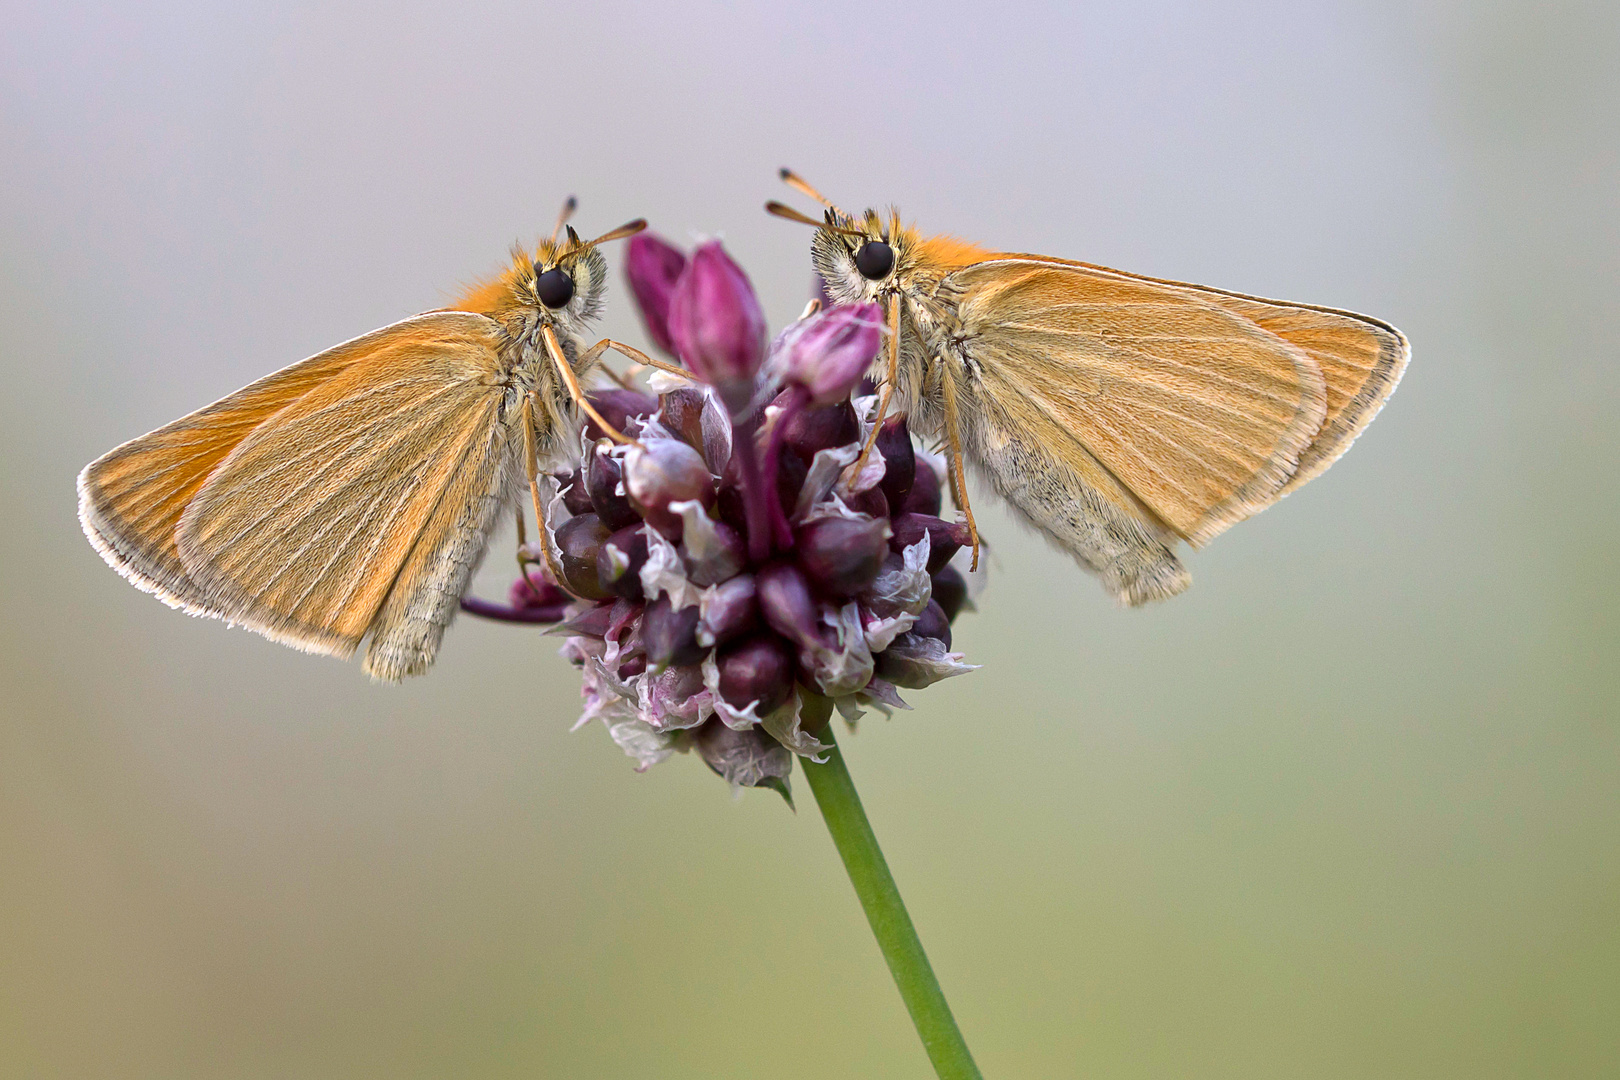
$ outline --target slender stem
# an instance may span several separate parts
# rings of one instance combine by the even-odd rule
[[[788,388],[781,412],[778,416],[768,439],[762,466],[763,476],[770,478],[773,487],[777,477],[781,451],[788,428],[810,402],[809,392],[805,388],[795,385]],[[772,497],[767,500],[775,544],[785,550],[793,545],[793,533],[777,493],[773,490]]]
[[[774,536],[767,499],[776,499],[775,476],[766,477],[761,474],[755,443],[758,421],[757,416],[751,413],[733,417],[733,455],[737,459],[742,487],[747,527],[750,559],[756,564],[763,563],[772,553]]]
[[[547,605],[521,609],[467,595],[461,599],[461,608],[468,613],[499,621],[532,624],[547,624],[561,622],[565,605]]]
[[[881,950],[936,1073],[943,1080],[980,1080],[981,1076],[957,1026],[887,866],[829,724],[816,738],[833,745],[823,765],[801,757],[806,776]]]

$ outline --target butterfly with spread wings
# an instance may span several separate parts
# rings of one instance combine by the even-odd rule
[[[787,169],[782,179],[826,208],[820,221],[774,201],[768,212],[814,226],[813,263],[834,302],[884,304],[890,332],[878,414],[897,404],[918,433],[941,440],[948,455],[953,496],[966,515],[978,557],[977,529],[966,498],[965,461],[1019,512],[1100,579],[1111,595],[1130,606],[1179,594],[1192,579],[1172,548],[1182,539],[1198,547],[1318,475],[1344,453],[1393,392],[1410,354],[1401,332],[1374,318],[1336,309],[1269,300],[1039,255],[992,252],[948,236],[924,236],[891,214],[847,215]]]
[[[363,670],[378,680],[395,681],[428,669],[499,518],[527,484],[539,516],[536,468],[574,438],[580,408],[610,431],[579,388],[609,347],[639,358],[641,353],[608,339],[586,348],[584,332],[601,310],[607,267],[598,245],[642,230],[639,219],[588,242],[564,225],[571,199],[551,236],[532,252],[517,248],[507,272],[468,291],[452,308],[424,313],[384,327],[267,376],[207,407],[116,448],[87,466],[78,478],[80,520],[97,552],[136,586],[192,614],[221,618],[302,650],[346,658],[369,636]]]

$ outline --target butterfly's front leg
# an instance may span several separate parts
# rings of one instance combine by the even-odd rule
[[[581,355],[579,367],[581,371],[586,371],[600,361],[602,355],[610,349],[618,352],[639,364],[681,377],[690,381],[695,379],[694,374],[685,369],[654,358],[635,348],[609,338],[604,338],[588,349]]]
[[[898,377],[900,348],[900,310],[901,298],[897,292],[889,297],[888,324],[888,361],[886,375],[881,389],[879,401],[872,428],[850,475],[858,475],[873,447],[887,412]]]
[[[576,406],[584,412],[611,438],[618,443],[627,444],[634,441],[607,422],[588,400],[550,324],[543,324],[541,330],[546,349]],[[580,370],[586,370],[599,359],[601,352],[611,344],[605,341],[597,344],[581,356]]]
[[[970,534],[972,550],[970,572],[977,570],[980,551],[980,542],[973,513],[968,499],[960,431],[960,416],[957,403],[957,372],[949,369],[948,365],[943,365],[940,373],[946,441],[948,452],[949,481],[953,502],[963,511]]]
[[[524,470],[529,489],[539,535],[538,539],[544,565],[554,581],[567,592],[568,586],[553,550],[553,546],[547,529],[545,513],[538,489],[539,459],[535,425],[536,417],[534,392],[530,392],[523,398],[522,413]],[[517,519],[520,571],[528,581],[529,547],[525,541],[523,517],[519,507]]]

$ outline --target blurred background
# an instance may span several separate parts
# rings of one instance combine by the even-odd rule
[[[446,299],[544,230],[570,191],[587,235],[641,214],[674,241],[723,234],[780,324],[808,291],[808,231],[762,213],[788,163],[846,206],[898,204],[926,230],[1248,292],[1367,311],[1401,326],[1415,347],[1406,382],[1351,454],[1308,488],[1190,557],[1196,587],[1168,605],[1123,613],[1074,565],[978,499],[998,559],[980,613],[958,621],[957,643],[983,670],[911,696],[917,709],[843,737],[851,767],[942,981],[987,1077],[1600,1077],[1620,1058],[1620,596],[1611,548],[1620,518],[1620,13],[1602,3],[934,4],[900,13],[869,5],[8,4],[0,44],[0,485],[0,701],[0,1074],[9,1077],[926,1077],[930,1071],[802,779],[797,815],[766,791],[736,799],[693,757],[638,775],[599,726],[571,734],[579,683],[550,637],[466,618],[430,675],[399,688],[371,686],[358,669],[166,609],[103,566],[75,522],[74,473],[98,454],[290,362]],[[604,333],[643,342],[617,273]],[[504,592],[511,538],[501,536],[478,588]]]

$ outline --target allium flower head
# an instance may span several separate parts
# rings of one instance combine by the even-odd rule
[[[844,307],[799,321],[781,335],[763,369],[763,321],[746,277],[715,243],[694,253],[670,299],[671,335],[681,356],[708,382],[676,387],[656,399],[609,391],[634,442],[617,447],[584,431],[581,467],[558,481],[547,512],[547,561],[561,578],[514,590],[512,608],[559,614],[559,600],[569,596],[563,654],[582,670],[583,724],[598,719],[642,770],[678,752],[693,752],[735,787],[768,786],[787,795],[794,756],[818,757],[829,748],[815,737],[836,708],[852,725],[865,709],[907,709],[900,688],[920,688],[971,669],[951,647],[951,621],[967,605],[966,526],[939,517],[941,478],[932,456],[915,449],[902,417],[887,419],[863,460],[877,402],[857,385],[882,344],[880,311],[872,304]],[[651,329],[659,316],[655,300],[642,308]]]

